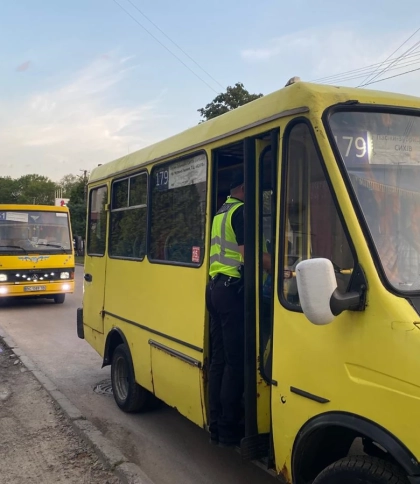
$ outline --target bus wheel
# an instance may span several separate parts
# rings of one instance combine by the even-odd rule
[[[55,303],[58,304],[63,304],[65,300],[65,294],[55,294],[53,298]]]
[[[115,350],[113,354],[111,368],[111,381],[114,398],[119,408],[125,412],[131,413],[143,411],[148,407],[150,397],[152,396],[148,391],[135,382],[133,366],[129,350],[125,344],[120,344]]]
[[[408,479],[398,467],[386,461],[368,456],[353,456],[337,461],[322,471],[313,482],[313,484],[353,484],[357,482],[365,484],[409,484]]]

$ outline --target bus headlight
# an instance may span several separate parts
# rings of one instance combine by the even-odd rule
[[[8,278],[6,274],[0,274],[0,282],[5,282],[9,279]]]
[[[7,294],[8,290],[6,287],[0,287],[0,295],[5,294]]]
[[[71,288],[70,284],[63,284],[62,286],[62,290],[67,291],[71,289]]]
[[[68,272],[61,272],[60,277],[60,279],[69,279],[70,277],[70,273]]]

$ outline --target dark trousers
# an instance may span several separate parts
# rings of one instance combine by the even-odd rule
[[[219,276],[216,280],[209,283],[206,290],[206,305],[211,317],[210,328],[211,357],[209,375],[210,431],[213,439],[218,439],[222,442],[236,442],[240,437],[239,422],[241,418],[241,402],[244,389],[244,297],[239,282],[228,282],[227,276]]]

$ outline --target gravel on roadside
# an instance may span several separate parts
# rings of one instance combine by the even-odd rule
[[[122,484],[111,470],[106,469],[95,453],[75,432],[67,418],[36,379],[21,363],[19,359],[3,342],[0,337],[0,484],[31,484],[35,483],[50,484]]]

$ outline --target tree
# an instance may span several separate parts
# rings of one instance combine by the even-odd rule
[[[83,176],[77,176],[75,181],[72,184],[69,195],[70,200],[68,206],[70,213],[73,234],[85,238],[86,228],[87,205],[86,194],[87,174]]]
[[[80,182],[80,178],[76,175],[72,174],[68,174],[64,176],[63,176],[61,180],[58,182],[58,186],[62,191],[62,197],[65,198],[70,198],[70,195],[73,188]]]
[[[13,180],[11,177],[0,177],[0,203],[9,204],[41,204],[50,205],[54,203],[55,183],[46,177],[33,174],[29,174]]]
[[[17,185],[16,181],[10,177],[0,177],[0,204],[10,204],[17,203]]]
[[[15,181],[15,194],[16,198],[15,203],[24,204],[31,204],[54,205],[54,199],[56,184],[47,177],[34,174],[29,174],[21,177]]]
[[[215,97],[211,103],[207,104],[204,108],[198,109],[198,111],[203,119],[203,120],[199,122],[203,122],[218,116],[255,100],[263,96],[263,94],[251,94],[245,89],[243,84],[238,82],[232,87],[228,85],[226,92],[222,93]]]

